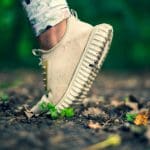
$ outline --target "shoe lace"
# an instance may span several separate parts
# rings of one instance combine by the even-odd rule
[[[42,71],[43,81],[43,85],[46,92],[47,92],[47,70],[48,66],[47,61],[44,61],[42,60],[40,50],[36,49],[33,49],[32,51],[33,55],[38,57],[39,59],[39,66],[41,67]]]
[[[73,9],[70,10],[70,11],[73,16],[77,19],[79,19],[78,16],[77,11],[76,11]]]

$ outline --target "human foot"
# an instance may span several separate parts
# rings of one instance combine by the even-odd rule
[[[34,50],[34,54],[40,56],[41,64],[43,69],[44,83],[46,93],[41,99],[31,110],[27,110],[26,115],[31,118],[35,114],[40,114],[41,110],[39,109],[39,105],[43,102],[49,102],[55,104],[58,111],[62,110],[64,108],[68,107],[76,101],[82,101],[86,96],[91,87],[92,84],[95,79],[110,47],[113,35],[113,30],[111,26],[107,24],[101,24],[94,27],[77,19],[72,15],[67,22],[67,29],[65,34],[62,40],[52,48],[47,51],[39,49],[38,50]]]
[[[44,33],[40,34],[40,36],[38,38],[40,45],[41,49],[46,50],[48,50],[54,46],[61,40],[65,33],[67,24],[67,20],[66,19],[64,20],[58,24],[46,30]]]

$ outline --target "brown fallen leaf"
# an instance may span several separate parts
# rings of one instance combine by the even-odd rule
[[[103,103],[105,100],[103,96],[99,97],[95,95],[90,96],[92,97],[85,98],[82,102],[85,107],[90,103],[92,103],[98,105],[101,103]]]
[[[98,116],[104,114],[105,114],[105,112],[98,108],[94,107],[91,107],[86,110],[84,111],[83,112],[82,114],[85,116]]]
[[[146,112],[140,112],[136,117],[134,121],[135,124],[138,125],[148,125],[149,113],[149,111],[144,111]]]
[[[123,105],[125,103],[122,101],[116,100],[112,100],[111,103],[112,106],[117,107]]]
[[[34,115],[33,113],[29,111],[28,106],[29,105],[25,105],[23,106],[24,112],[25,114],[28,119],[32,118]]]
[[[103,127],[97,122],[95,124],[91,119],[88,124],[88,127],[92,129],[99,129]]]

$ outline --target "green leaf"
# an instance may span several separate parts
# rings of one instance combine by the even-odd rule
[[[74,114],[74,109],[72,108],[66,108],[62,110],[60,114],[61,114],[62,117],[72,118],[73,117],[75,113]]]
[[[60,113],[61,118],[62,117],[65,117],[66,113],[65,110],[62,110]]]
[[[56,110],[55,105],[51,104],[52,103],[47,103],[47,107],[49,111],[50,110],[55,111]]]
[[[8,101],[9,100],[9,96],[6,94],[1,92],[0,95],[0,101],[4,102],[4,103]]]
[[[59,116],[64,117],[70,118],[74,116],[74,109],[72,108],[66,108],[64,109],[59,113],[55,105],[50,103],[42,102],[39,106],[41,110],[41,111],[45,112],[49,112],[48,113],[51,117],[53,119],[57,119]]]
[[[58,117],[58,112],[56,111],[50,111],[50,116],[51,114],[52,119],[57,119]]]
[[[132,114],[131,113],[127,113],[126,116],[126,120],[130,122],[133,122],[135,119],[137,115],[136,113]]]
[[[44,112],[48,111],[48,107],[46,102],[42,102],[39,106],[42,112],[43,111]]]

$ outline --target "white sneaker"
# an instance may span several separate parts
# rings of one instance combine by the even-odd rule
[[[113,30],[111,25],[105,24],[101,24],[94,27],[77,19],[76,17],[72,16],[67,20],[67,30],[64,36],[60,42],[55,46],[51,49],[47,51],[39,49],[38,50],[34,50],[34,54],[40,56],[42,68],[43,68],[44,84],[47,95],[46,93],[37,104],[30,110],[26,111],[26,116],[30,117],[35,114],[39,114],[42,112],[39,108],[39,104],[43,102],[49,102],[55,105],[58,110],[59,111],[69,106],[76,101],[82,101],[86,96],[90,89],[92,84],[95,79],[110,47],[113,35]]]

